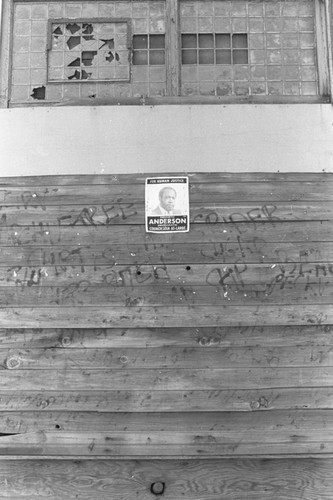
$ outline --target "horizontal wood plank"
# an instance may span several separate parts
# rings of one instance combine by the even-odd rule
[[[43,456],[54,456],[59,455],[72,457],[77,456],[106,456],[118,458],[122,456],[145,457],[180,457],[184,456],[199,457],[223,457],[230,456],[271,454],[274,447],[274,453],[305,454],[333,454],[333,433],[325,435],[323,431],[318,433],[314,432],[311,440],[309,435],[297,434],[263,435],[260,440],[254,442],[242,440],[242,436],[218,438],[211,433],[206,435],[191,435],[187,441],[185,433],[145,433],[141,431],[133,434],[124,433],[124,435],[108,433],[81,432],[71,433],[61,432],[57,433],[33,432],[25,434],[2,436],[0,440],[0,455]]]
[[[115,202],[102,205],[98,204],[89,206],[85,205],[56,205],[44,206],[16,205],[6,205],[0,206],[0,227],[41,226],[39,225],[80,227],[85,225],[98,226],[105,226],[135,224],[143,224],[145,220],[145,210],[144,203]],[[220,222],[232,224],[242,222],[257,224],[287,221],[326,220],[333,220],[333,202],[324,201],[281,203],[277,202],[273,203],[225,203],[219,202],[213,203],[203,203],[191,204],[190,211],[190,223],[195,224],[214,224]]]
[[[204,370],[194,369],[146,369],[126,370],[126,368],[109,370],[68,370],[61,372],[52,369],[44,370],[3,370],[0,379],[0,391],[12,391],[14,386],[19,391],[45,391],[120,390],[214,390],[241,389],[298,388],[332,387],[333,369],[330,367],[306,367],[280,368],[272,367],[267,368],[208,369]]]
[[[0,267],[8,267],[57,266],[63,269],[67,266],[106,265],[135,265],[202,264],[210,263],[223,264],[233,264],[242,262],[247,264],[264,262],[273,264],[286,263],[324,263],[333,261],[333,242],[285,242],[268,243],[262,238],[255,236],[244,240],[240,239],[236,242],[213,242],[209,243],[201,242],[199,246],[188,243],[169,243],[165,242],[141,244],[123,244],[115,243],[102,245],[96,244],[95,240],[86,245],[65,245],[49,244],[37,246],[2,246],[0,253]]]
[[[100,175],[96,174],[58,175],[30,176],[0,177],[0,187],[28,187],[45,186],[49,187],[60,186],[79,186],[86,185],[90,186],[116,184],[128,184],[133,185],[140,184],[144,184],[147,177],[163,177],[171,175],[167,173],[156,175],[156,171],[148,173],[118,174],[106,174]],[[319,173],[315,172],[301,172],[303,173],[291,172],[286,173],[278,172],[243,172],[239,173],[227,172],[206,172],[202,173],[194,172],[174,172],[171,176],[189,176],[190,182],[195,184],[210,183],[249,182],[293,182],[297,181],[310,182],[333,182],[333,177],[332,173],[328,172]]]
[[[275,278],[267,283],[214,286],[206,286],[179,284],[161,286],[141,287],[123,287],[125,288],[92,285],[86,280],[61,288],[57,286],[31,286],[21,285],[13,287],[0,287],[0,307],[26,307],[63,306],[67,305],[78,306],[126,306],[130,308],[134,306],[156,306],[160,307],[186,305],[192,306],[245,305],[273,304],[277,305],[310,304],[333,304],[333,278],[331,283],[324,281],[320,278],[312,281],[296,282],[294,275],[289,281],[281,274],[282,280],[277,282]]]
[[[143,460],[139,461],[119,460],[31,460],[27,461],[1,460],[1,467],[4,479],[0,494],[0,498],[15,500],[35,500],[41,497],[46,497],[50,500],[73,500],[78,497],[83,500],[133,500],[146,500],[154,495],[150,492],[153,483],[163,482],[165,489],[163,495],[164,500],[211,500],[215,497],[227,500],[238,500],[244,497],[249,500],[271,500],[273,494],[276,500],[289,500],[302,492],[303,500],[331,500],[333,488],[332,459],[323,458],[319,459],[237,459],[182,460]]]
[[[117,433],[126,438],[126,434],[133,434],[131,441],[141,442],[140,432],[149,433],[156,433],[155,440],[158,440],[158,433],[166,435],[170,433],[176,433],[181,440],[181,434],[187,435],[186,442],[192,444],[193,435],[200,432],[204,435],[214,434],[218,437],[229,437],[233,440],[242,435],[242,441],[254,443],[260,441],[260,433],[268,437],[278,436],[280,433],[299,434],[311,442],[316,434],[326,433],[328,441],[333,439],[333,422],[330,410],[309,410],[284,411],[222,412],[191,412],[184,414],[177,412],[122,413],[92,412],[71,412],[67,411],[59,412],[45,411],[3,412],[3,417],[0,423],[0,442],[10,434],[22,436],[22,440],[26,434],[32,432],[44,432],[60,434],[92,432],[99,433]],[[177,443],[176,439],[169,437],[170,443]],[[137,439],[133,433],[138,433]]]
[[[167,328],[126,328],[122,329],[94,328],[67,328],[61,329],[45,328],[26,329],[0,328],[0,348],[47,348],[54,347],[77,348],[123,348],[134,347],[145,348],[168,346],[189,347],[200,346],[204,347],[215,346],[225,347],[250,346],[313,346],[320,345],[331,346],[333,341],[333,325],[321,325],[312,324],[306,325],[257,326],[190,328],[185,327]]]
[[[190,327],[241,326],[272,325],[333,324],[333,311],[331,305],[323,304],[309,305],[272,305],[244,306],[240,307],[231,305],[186,307],[179,306],[158,308],[153,306],[149,307],[123,307],[117,306],[103,307],[85,306],[67,307],[63,306],[35,308],[0,308],[0,323],[2,327],[13,328],[46,328],[51,325],[56,328],[115,327],[120,328],[139,327],[176,327],[185,324]]]
[[[220,183],[216,182],[210,183],[190,183],[190,203],[200,203],[204,197],[212,202],[218,202],[222,199],[226,202],[234,202],[235,199],[247,202],[266,202],[333,201],[333,196],[330,182],[316,182],[292,181],[284,182],[277,181],[273,182],[248,182],[244,183],[238,182]],[[124,184],[95,185],[93,190],[90,185],[81,185],[79,190],[77,186],[61,185],[46,187],[37,185],[31,189],[13,186],[6,188],[0,188],[0,204],[5,205],[43,206],[65,204],[87,204],[134,203],[143,202],[145,187],[143,182],[137,185],[128,183]]]
[[[151,233],[146,233],[143,225],[131,225],[113,226],[111,231],[109,226],[82,226],[78,228],[67,226],[50,226],[3,228],[0,234],[0,244],[6,246],[37,246],[62,245],[86,246],[96,241],[101,245],[124,244],[136,244],[172,243],[185,244],[194,243],[198,244],[205,243],[226,243],[233,242],[245,246],[247,242],[270,243],[293,242],[333,242],[333,230],[331,221],[323,221],[280,222],[256,224],[255,230],[252,224],[242,222],[228,223],[196,224],[186,233],[157,234]]]
[[[18,391],[10,391],[0,392],[0,411],[71,411],[84,412],[88,411],[109,412],[193,412],[229,411],[236,412],[311,409],[318,410],[333,409],[333,392],[332,387],[298,388],[287,388],[252,390],[166,390],[136,390],[106,391],[96,390],[88,391],[84,389],[78,391],[46,391],[42,392],[27,390],[22,393]]]
[[[136,287],[141,287],[145,289],[150,286],[150,292],[159,287],[163,291],[173,286],[180,287],[185,290],[184,286],[206,286],[209,291],[219,289],[224,294],[229,288],[241,293],[246,285],[253,285],[252,290],[263,291],[263,300],[274,292],[291,289],[296,286],[305,291],[321,294],[325,286],[330,286],[333,282],[333,262],[319,263],[308,262],[302,263],[247,264],[240,261],[234,264],[201,264],[178,265],[161,263],[157,265],[142,265],[122,266],[117,264],[101,266],[93,265],[85,265],[82,261],[81,265],[68,264],[64,266],[40,266],[0,268],[0,281],[2,292],[4,287],[21,287],[63,286],[59,291],[59,297],[74,294],[83,295],[90,286],[98,285],[102,287],[119,288],[128,287],[132,289]],[[189,296],[194,294],[190,291]]]
[[[24,369],[45,369],[49,367],[62,371],[67,369],[74,370],[112,369],[124,367],[128,370],[132,369],[171,368],[188,368],[207,369],[222,368],[291,367],[333,367],[333,347],[323,346],[270,347],[264,348],[259,346],[253,347],[231,347],[225,348],[213,346],[209,347],[185,347],[133,348],[91,349],[83,348],[79,349],[73,348],[68,350],[63,348],[24,349],[0,349],[0,364],[11,369],[19,370]]]

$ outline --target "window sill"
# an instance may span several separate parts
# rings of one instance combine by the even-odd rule
[[[98,98],[92,97],[62,101],[49,101],[45,100],[33,102],[10,102],[8,108],[29,107],[58,106],[114,106],[118,105],[127,106],[147,106],[170,105],[211,105],[246,104],[314,104],[331,103],[330,96],[249,96],[245,97],[229,96],[226,97],[222,96],[178,96],[174,97],[155,97],[111,98]]]

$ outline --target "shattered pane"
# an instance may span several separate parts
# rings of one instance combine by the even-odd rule
[[[84,70],[82,70],[82,79],[89,79],[89,78],[92,74],[93,73],[89,73]]]
[[[92,24],[83,24],[83,29],[82,33],[85,34],[89,35],[93,33],[93,28]]]
[[[101,39],[102,42],[105,42],[98,48],[101,49],[105,47],[105,46],[109,49],[114,49],[114,39],[112,38],[110,39]]]
[[[67,41],[67,45],[69,49],[70,51],[79,45],[80,45],[81,41],[81,40],[80,36],[72,36],[74,37],[70,37]]]
[[[44,100],[45,98],[45,90],[46,90],[45,86],[40,86],[42,87],[37,87],[33,89],[33,91],[31,95],[32,98],[38,100]]]
[[[63,33],[60,27],[58,26],[53,32],[54,35],[63,35]]]
[[[82,33],[83,35],[83,39],[87,41],[91,40],[95,40],[94,36],[92,34],[94,30],[93,29],[93,25],[91,24],[83,24],[83,28]]]
[[[48,62],[49,66],[48,71],[49,81],[88,80],[116,80],[129,80],[130,76],[129,55],[127,32],[128,27],[126,21],[94,22],[85,21],[79,22],[72,22],[56,23],[52,24],[52,47],[49,54]],[[115,73],[115,68],[123,68],[121,77]],[[91,67],[91,71],[87,71],[86,67]],[[53,58],[55,54],[62,57]]]
[[[112,51],[108,52],[108,54],[105,59],[107,59],[105,60],[111,63],[114,59],[113,53],[111,52]]]
[[[84,66],[91,66],[93,62],[94,57],[97,55],[97,51],[85,51],[83,52],[82,53],[82,62]]]
[[[72,34],[74,34],[80,30],[82,28],[76,23],[70,23],[66,25],[66,29]]]
[[[76,71],[70,76],[68,76],[69,81],[70,80],[74,79],[78,79],[79,81],[80,77],[80,72],[78,70],[74,70]]]

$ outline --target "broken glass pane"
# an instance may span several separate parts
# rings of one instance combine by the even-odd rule
[[[60,27],[61,26],[57,26],[57,27],[53,32],[54,35],[63,35],[63,33]]]
[[[71,50],[78,46],[81,42],[81,37],[79,36],[71,36],[67,41],[67,45],[69,49],[70,50]]]
[[[33,88],[33,91],[31,95],[32,98],[38,100],[44,100],[45,98],[45,90],[46,90],[45,86],[43,86],[39,87]]]
[[[52,46],[49,59],[49,81],[60,80],[99,80],[103,72],[104,79],[116,79],[115,68],[124,68],[124,76],[117,76],[117,79],[129,78],[129,55],[127,31],[127,23],[105,22],[91,22],[87,21],[77,22],[72,21],[62,24],[56,23],[52,24]],[[164,45],[164,36],[158,35],[155,41],[155,49],[161,50]],[[62,59],[56,62],[52,55],[62,55]],[[156,61],[160,61],[162,56],[157,52],[155,56]],[[53,68],[62,70],[62,79],[59,72],[54,73]],[[149,36],[144,35],[147,44]],[[91,71],[87,71],[86,67],[91,67]]]
[[[109,54],[105,57],[106,61],[107,61],[111,63],[114,59],[114,56],[112,52],[110,51],[106,54]]]
[[[95,40],[94,36],[92,34],[94,30],[93,29],[93,25],[91,24],[83,24],[83,29],[82,31],[83,35],[83,39],[88,41],[89,40]]]
[[[68,30],[72,35],[78,32],[81,28],[77,23],[70,23],[66,25],[67,32]]]
[[[71,67],[80,66],[80,58],[76,58],[76,59],[72,61],[72,62],[68,64],[68,67]]]
[[[84,70],[82,70],[82,74],[81,78],[84,79],[89,79],[92,74],[93,73],[89,73]]]
[[[80,72],[77,70],[75,70],[75,71],[72,75],[68,76],[69,81],[70,80],[75,79],[80,79]]]
[[[82,25],[83,30],[82,32],[83,34],[87,34],[91,35],[93,32],[93,28],[92,24],[83,24],[83,27]]]
[[[112,38],[110,39],[101,39],[100,41],[104,43],[98,48],[101,49],[105,47],[112,50],[113,48],[114,50],[114,39]]]
[[[97,51],[83,51],[82,54],[82,62],[84,66],[90,66],[93,64],[93,60],[96,55],[97,55]]]

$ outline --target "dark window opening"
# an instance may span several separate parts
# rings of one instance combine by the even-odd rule
[[[133,35],[133,56],[132,61],[134,65],[165,65],[165,34],[161,35]]]
[[[200,34],[181,34],[182,60],[182,64],[201,64],[199,65],[207,64],[211,65],[218,64],[248,64],[248,43],[247,34],[242,34],[218,33],[214,34],[210,33],[204,33]]]

